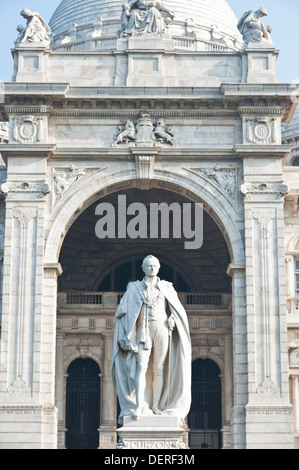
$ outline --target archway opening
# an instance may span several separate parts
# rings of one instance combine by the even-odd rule
[[[223,235],[218,226],[208,213],[204,211],[203,218],[203,244],[201,248],[196,250],[185,250],[185,237],[178,238],[172,237],[174,221],[170,217],[169,238],[139,238],[133,239],[128,236],[124,238],[111,238],[99,239],[94,231],[99,217],[95,213],[98,203],[111,204],[115,209],[116,220],[118,220],[118,198],[120,194],[126,197],[127,207],[137,201],[143,204],[150,214],[149,205],[165,203],[169,206],[174,203],[181,205],[192,202],[185,197],[171,191],[156,189],[142,191],[135,188],[117,193],[113,193],[94,203],[80,215],[66,235],[60,254],[60,263],[63,269],[63,273],[59,280],[59,290],[65,292],[123,291],[129,281],[136,280],[143,276],[141,265],[143,258],[149,254],[153,254],[159,258],[161,265],[160,277],[173,282],[177,291],[190,292],[231,292],[231,280],[226,271],[230,261],[230,256],[226,242]],[[194,227],[194,216],[190,224]]]
[[[227,274],[227,268],[231,260],[228,246],[222,231],[207,211],[203,212],[203,246],[196,250],[186,250],[184,246],[185,238],[153,239],[127,238],[109,238],[99,239],[94,229],[99,218],[96,214],[96,208],[99,203],[109,203],[115,208],[117,219],[118,195],[126,195],[128,205],[139,201],[148,208],[151,203],[183,204],[193,202],[186,197],[170,190],[161,189],[143,190],[132,188],[119,192],[111,193],[93,203],[82,212],[69,229],[62,245],[59,261],[64,272],[59,279],[58,303],[59,333],[64,335],[65,354],[74,357],[81,343],[92,352],[92,357],[98,357],[101,364],[107,364],[112,358],[106,356],[109,352],[109,338],[112,338],[115,321],[114,317],[122,294],[128,282],[142,279],[143,275],[141,264],[145,256],[152,254],[159,258],[161,265],[160,278],[172,282],[187,312],[190,327],[193,349],[199,349],[202,343],[201,328],[205,328],[205,335],[213,335],[212,350],[215,346],[215,354],[223,354],[220,336],[230,333],[230,325],[227,321],[231,313],[231,279]],[[99,423],[103,449],[107,442],[112,442],[116,431],[117,413],[117,401],[112,405],[104,402],[113,392],[111,381],[110,367],[103,367],[102,396],[102,423]],[[192,443],[196,445],[195,433],[201,433],[204,428],[195,421],[190,428],[193,434]],[[62,387],[57,387],[61,396],[59,401],[64,402]],[[170,234],[173,234],[173,219],[170,219]],[[60,422],[60,428],[67,427],[66,423]],[[194,401],[198,402],[194,389]],[[217,333],[218,325],[222,330]],[[104,440],[109,432],[108,441]],[[201,440],[200,445],[206,442]],[[214,433],[218,430],[213,428]],[[194,218],[192,222],[194,228]]]
[[[192,364],[192,400],[191,409],[188,418],[188,424],[190,429],[189,438],[189,444],[192,449],[221,449],[221,432],[222,422],[221,389],[220,370],[217,364],[213,361],[209,359],[197,359]]]
[[[68,368],[67,372],[68,376],[66,390],[66,449],[97,449],[99,446],[99,433],[98,431],[100,423],[100,369],[96,362],[88,358],[84,359],[79,358],[73,361]]]

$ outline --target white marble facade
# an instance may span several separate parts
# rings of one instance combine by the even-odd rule
[[[73,301],[68,288],[58,288],[59,278],[76,280],[72,273],[62,273],[61,252],[77,220],[94,202],[123,191],[140,190],[144,198],[149,190],[172,192],[173,196],[203,203],[205,211],[217,225],[225,241],[230,260],[224,268],[231,280],[231,291],[222,292],[222,305],[188,304],[185,292],[181,294],[189,320],[193,359],[211,359],[221,370],[222,407],[221,426],[223,448],[293,448],[299,446],[299,387],[298,382],[299,314],[296,290],[296,260],[299,255],[298,181],[296,168],[285,165],[292,148],[292,141],[282,141],[282,126],[291,122],[296,108],[291,85],[279,84],[276,72],[277,49],[270,41],[244,44],[234,15],[225,0],[180,2],[176,0],[165,0],[164,5],[175,15],[166,31],[143,34],[127,34],[121,27],[122,0],[98,1],[63,0],[49,24],[52,34],[49,46],[47,23],[27,13],[27,25],[21,28],[13,51],[14,67],[12,82],[5,84],[5,103],[0,105],[3,118],[0,149],[4,163],[1,167],[0,236],[1,273],[0,448],[65,448],[67,367],[77,358],[92,358],[101,369],[101,393],[100,448],[116,448],[116,402],[111,375],[112,340],[119,292],[115,291],[96,293],[91,266],[84,268],[89,277],[89,289],[78,289],[79,301]],[[149,137],[140,123],[145,120],[156,133]],[[34,18],[40,35],[28,29]],[[186,270],[192,267],[191,257],[185,263]],[[101,301],[93,300],[101,294]]]

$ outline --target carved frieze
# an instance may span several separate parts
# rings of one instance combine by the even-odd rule
[[[53,175],[54,184],[55,200],[56,204],[61,198],[70,188],[73,185],[82,178],[87,175],[96,170],[93,169],[77,168],[73,165],[68,168],[60,170],[55,170],[54,168]]]
[[[236,169],[219,168],[217,165],[212,168],[205,169],[197,168],[189,168],[188,170],[203,177],[211,182],[215,185],[229,198],[234,200],[236,196],[237,174]]]
[[[216,166],[212,169],[207,169],[201,170],[201,174],[217,185],[221,190],[231,198],[235,198],[236,184],[236,171],[233,169],[222,169]]]

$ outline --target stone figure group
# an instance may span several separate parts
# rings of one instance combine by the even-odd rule
[[[173,415],[182,419],[188,415],[191,402],[191,343],[187,315],[172,284],[157,277],[161,265],[156,257],[149,255],[144,259],[142,267],[146,277],[141,281],[130,282],[117,310],[116,315],[117,320],[114,337],[112,364],[112,375],[115,389],[121,410],[118,423],[122,424],[124,416],[128,416],[137,419],[142,416],[157,415]]]
[[[244,49],[251,43],[261,43],[267,45],[272,44],[271,35],[272,29],[272,25],[265,26],[260,19],[268,15],[268,11],[262,7],[255,11],[252,10],[245,13],[240,20],[237,26],[244,39]]]
[[[167,30],[174,17],[173,13],[166,8],[163,3],[152,0],[130,0],[123,4],[121,21],[122,29],[122,34],[123,36],[135,34],[152,33],[156,33],[160,34],[167,33]]]
[[[155,124],[148,113],[141,113],[136,125],[131,120],[127,120],[124,128],[119,128],[118,132],[116,133],[113,146],[117,146],[120,144],[133,144],[138,143],[146,145],[164,144],[173,145],[174,143],[174,135],[171,128],[167,126],[163,118],[159,118]]]
[[[36,12],[32,12],[27,9],[23,9],[20,14],[27,22],[26,27],[19,25],[17,28],[18,33],[18,37],[16,41],[16,46],[25,43],[41,43],[42,45],[49,46],[51,40],[50,38],[51,30],[49,26],[45,20]]]

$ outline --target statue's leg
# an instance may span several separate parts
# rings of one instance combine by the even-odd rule
[[[168,327],[164,324],[158,323],[160,322],[156,322],[156,334],[154,340],[153,365],[153,402],[152,409],[154,413],[158,415],[163,414],[159,407],[159,403],[161,398],[163,388],[164,378],[163,376],[164,366],[168,350],[168,344],[169,340],[168,331]]]
[[[146,384],[146,374],[151,350],[144,350],[140,347],[137,358],[137,368],[135,380],[136,400],[136,408],[134,414],[133,412],[133,416],[136,420],[142,413]]]

